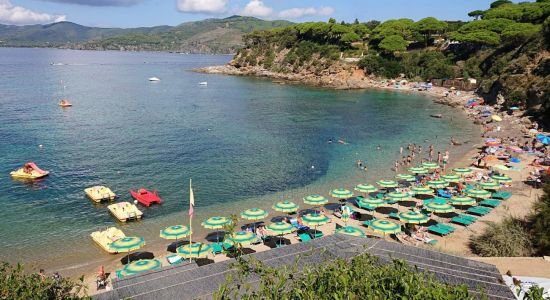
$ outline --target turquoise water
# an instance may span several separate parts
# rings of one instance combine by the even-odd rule
[[[107,185],[121,196],[119,200],[130,200],[128,189],[144,187],[158,190],[164,204],[143,209],[144,218],[141,222],[119,225],[128,235],[144,235],[151,250],[167,243],[158,237],[159,229],[172,224],[187,222],[188,179],[192,176],[196,201],[195,236],[202,239],[207,232],[199,229],[200,219],[219,214],[226,214],[254,206],[269,208],[273,202],[282,199],[298,201],[308,193],[328,194],[330,188],[342,186],[350,188],[360,182],[392,177],[395,173],[390,169],[398,155],[399,145],[408,143],[433,144],[442,151],[446,148],[451,135],[466,142],[477,129],[451,108],[441,106],[422,96],[383,91],[337,91],[293,85],[279,85],[268,80],[196,73],[189,71],[195,67],[224,64],[230,56],[186,55],[162,53],[97,52],[46,49],[0,49],[0,175],[0,203],[3,207],[0,222],[0,258],[62,269],[76,264],[83,266],[112,261],[118,257],[104,254],[89,238],[90,232],[118,224],[108,213],[105,205],[95,205],[84,197],[83,188],[99,184]],[[44,180],[32,183],[11,180],[8,173],[30,159],[52,174]],[[63,110],[56,104],[62,96],[70,99],[75,106]],[[354,168],[357,158],[367,162],[368,173]],[[434,113],[441,113],[450,118],[436,119],[428,117]],[[161,82],[151,83],[146,79],[153,76],[161,78]],[[326,143],[343,138],[350,144]],[[208,87],[197,85],[202,81],[208,81]],[[463,149],[453,148],[450,153],[459,153]]]

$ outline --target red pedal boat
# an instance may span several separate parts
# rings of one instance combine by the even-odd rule
[[[142,188],[141,188],[136,191],[130,190],[130,192],[133,198],[134,198],[143,205],[147,207],[154,203],[160,204],[161,200],[156,191],[152,191],[152,192],[146,189]]]

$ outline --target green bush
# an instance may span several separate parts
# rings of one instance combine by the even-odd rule
[[[297,266],[298,260],[293,266],[269,267],[256,260],[238,259],[235,265],[236,272],[228,276],[226,281],[214,295],[214,299],[302,299],[306,300],[343,299],[475,299],[469,293],[465,285],[452,286],[436,281],[432,275],[422,272],[400,260],[395,260],[389,264],[382,264],[374,257],[367,254],[362,254],[349,261],[338,259],[311,266],[307,266],[300,271]],[[246,281],[253,278],[255,282],[253,286]]]
[[[544,195],[538,199],[534,205],[533,212],[529,217],[530,229],[533,244],[538,255],[550,255],[550,184],[546,184],[544,187]]]
[[[81,294],[85,291],[83,283],[83,277],[81,277],[79,282],[73,282],[67,279],[62,278],[58,280],[51,278],[46,278],[42,279],[38,274],[25,274],[22,265],[13,266],[8,263],[4,262],[0,264],[0,299],[23,300],[40,299],[81,299]]]
[[[530,238],[522,223],[518,220],[509,216],[500,223],[491,222],[487,222],[488,227],[481,235],[473,236],[470,240],[470,247],[474,253],[486,257],[490,257],[494,256],[501,257],[506,257],[529,256],[533,253]]]

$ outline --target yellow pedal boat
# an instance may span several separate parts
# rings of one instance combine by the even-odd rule
[[[38,179],[46,176],[50,173],[47,171],[45,171],[39,168],[36,164],[32,162],[27,162],[23,167],[9,173],[13,178],[24,179]]]
[[[143,214],[135,205],[128,202],[119,202],[110,205],[107,207],[111,214],[116,217],[119,221],[124,222],[128,220],[136,220],[141,218]]]
[[[116,198],[116,194],[109,188],[104,186],[92,186],[94,187],[87,188],[84,190],[88,198],[98,203],[105,200],[113,200]]]
[[[117,240],[125,237],[125,234],[119,229],[115,227],[111,227],[103,231],[95,231],[90,234],[91,237],[102,249],[111,254],[119,253],[116,251],[111,249],[110,246],[111,243]]]

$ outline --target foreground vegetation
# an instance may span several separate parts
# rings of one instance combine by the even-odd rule
[[[538,255],[539,256],[546,256],[550,255],[550,185],[548,182],[544,187],[544,193],[535,203],[533,207],[533,211],[525,220],[509,217],[498,223],[490,222],[485,232],[477,236],[471,237],[470,246],[474,253],[483,256],[489,256],[508,257]]]

